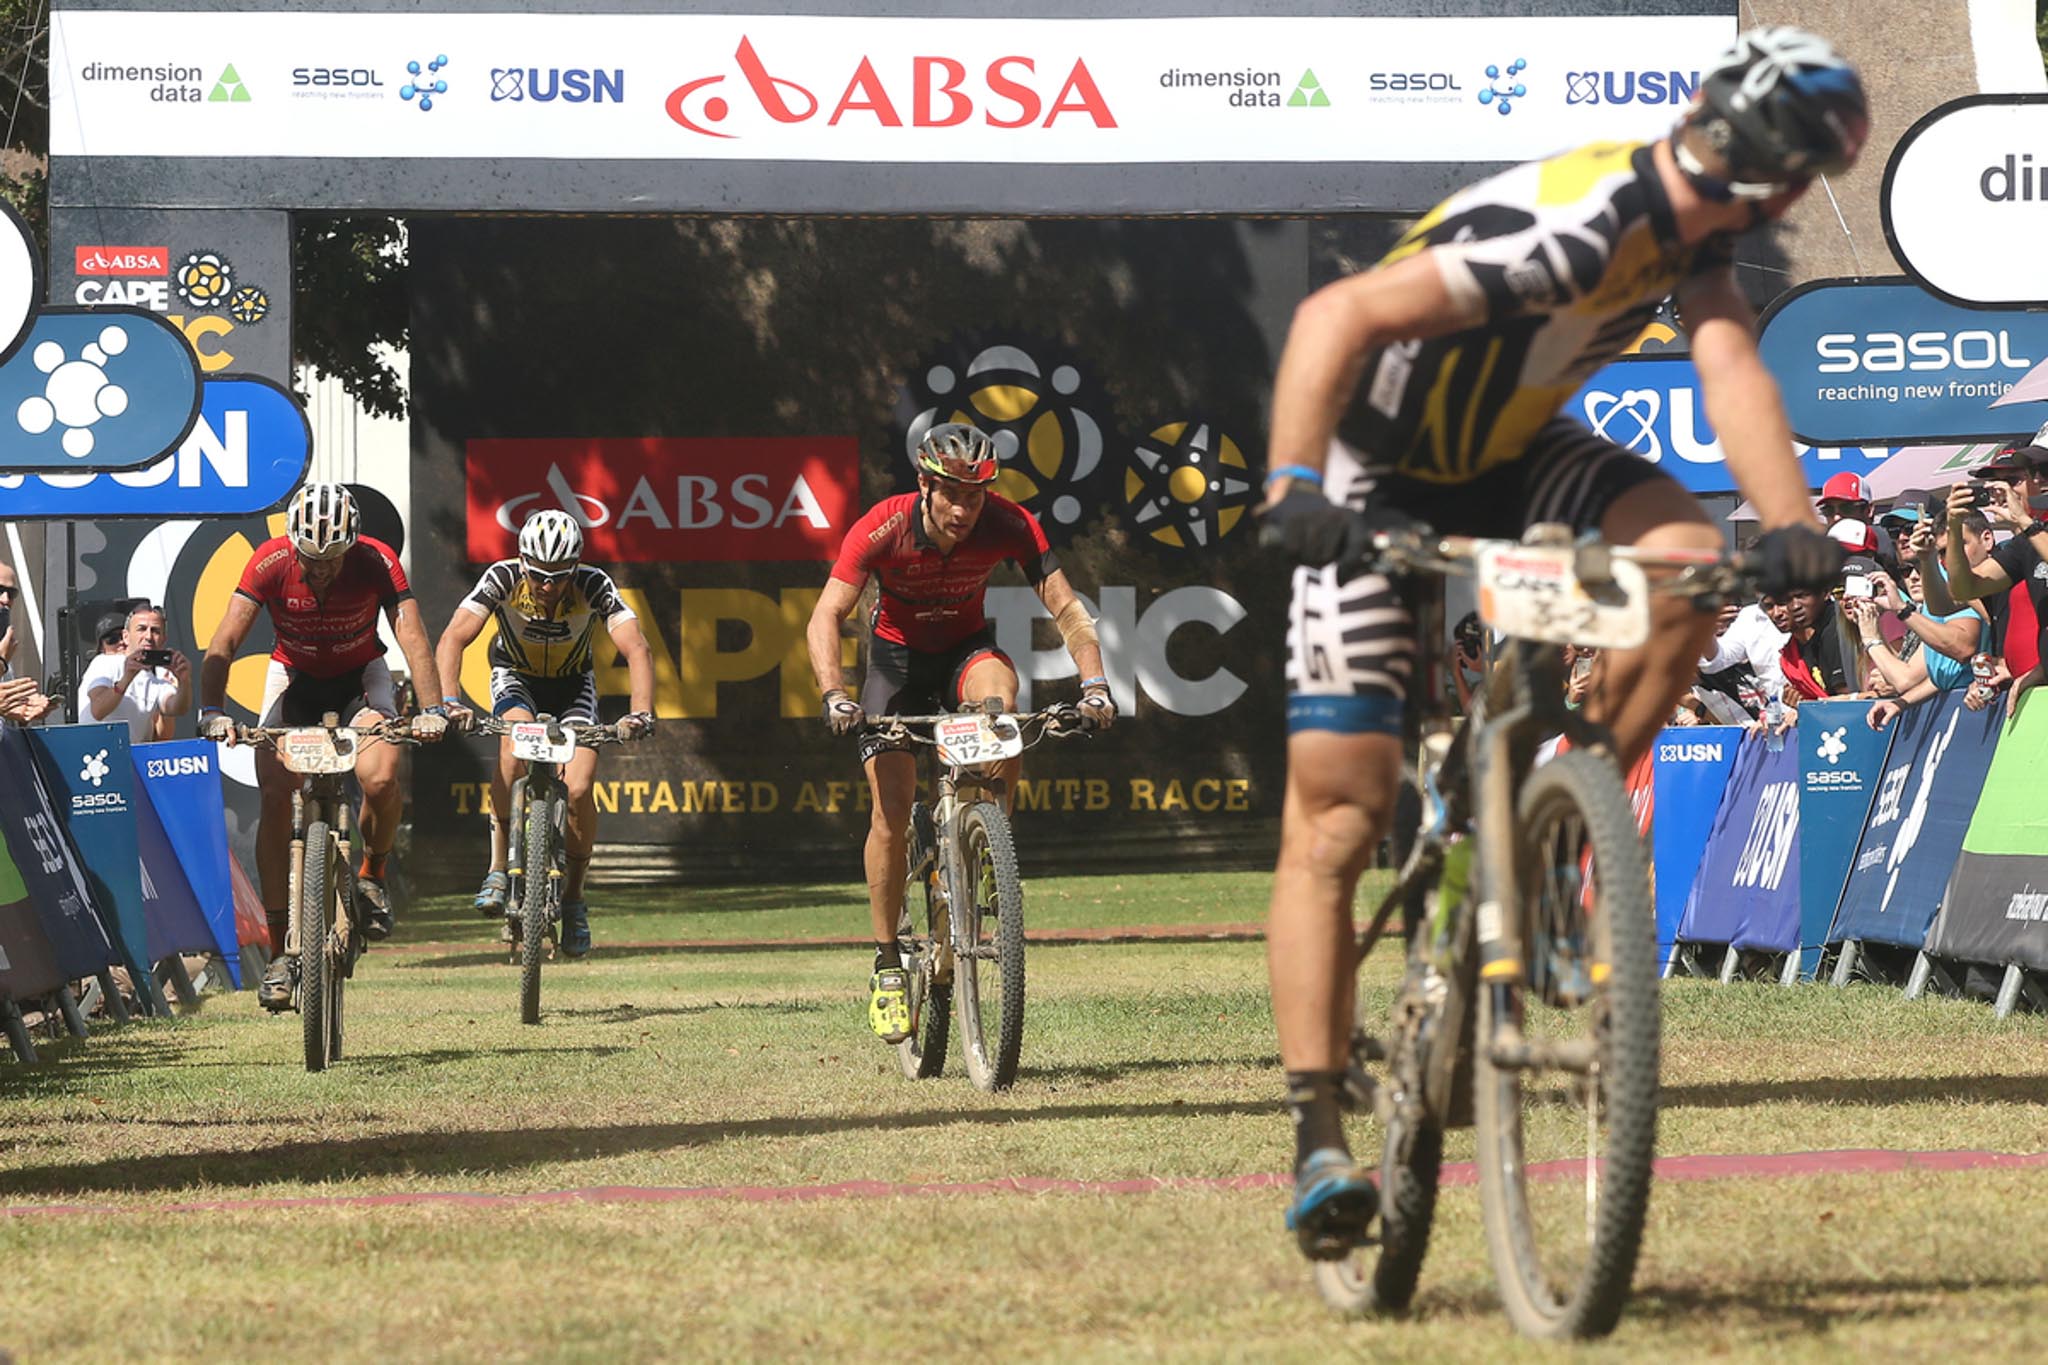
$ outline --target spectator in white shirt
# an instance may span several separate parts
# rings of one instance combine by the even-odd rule
[[[165,620],[161,609],[145,604],[130,610],[125,627],[125,652],[100,654],[87,669],[80,688],[80,717],[85,722],[126,722],[133,744],[173,738],[175,717],[189,712],[191,705],[191,663],[182,653],[164,648]]]

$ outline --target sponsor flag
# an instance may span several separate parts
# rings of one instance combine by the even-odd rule
[[[191,740],[140,746],[134,750],[135,763],[189,891],[209,930],[213,949],[221,954],[238,989],[241,985],[237,928],[225,827],[225,801],[217,759],[217,746],[209,741]]]
[[[2037,691],[2022,703],[2019,716],[1999,740],[1942,905],[1926,941],[1926,951],[1937,956],[1986,964],[2017,964],[2034,970],[2048,969],[2048,811],[2041,802],[2040,774],[2048,765],[2048,708]]]
[[[1798,945],[1799,755],[1790,739],[1777,753],[1760,737],[1747,737],[1740,747],[1677,933],[1678,941],[1733,944],[1738,947],[1787,952]]]
[[[1818,965],[1819,953],[1854,861],[1859,835],[1870,809],[1893,739],[1892,730],[1874,731],[1867,725],[1868,701],[1813,701],[1799,707],[1795,734],[1800,758],[1801,843],[1798,888],[1799,936],[1802,972],[1810,975]]]
[[[1896,731],[1827,941],[1856,940],[1922,948],[1955,867],[2005,720],[1999,706],[1973,713],[1963,705],[1964,693],[1956,689],[1907,709],[1894,725]]]
[[[133,793],[134,777],[128,728],[120,723],[43,727],[30,731],[53,802],[78,852],[105,930],[136,983],[148,980],[149,957]]]
[[[1740,726],[1672,727],[1661,732],[1652,752],[1654,804],[1657,815],[1650,827],[1660,962],[1667,960],[1698,872],[1744,733]]]
[[[0,838],[0,999],[17,1002],[50,992],[64,982],[48,939],[30,901],[27,884],[12,857],[6,841]]]
[[[93,975],[116,960],[107,935],[93,909],[90,891],[76,852],[38,774],[27,732],[15,726],[0,727],[0,817],[17,869],[28,889],[28,898],[42,924],[63,980]]]

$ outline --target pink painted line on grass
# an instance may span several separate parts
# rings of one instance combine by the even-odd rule
[[[1184,1177],[1093,1180],[1017,1177],[971,1182],[896,1182],[861,1180],[798,1186],[737,1185],[693,1187],[602,1186],[518,1194],[438,1191],[305,1198],[192,1201],[163,1205],[19,1205],[0,1208],[0,1216],[20,1217],[134,1213],[211,1213],[299,1209],[441,1205],[487,1207],[575,1204],[664,1203],[723,1200],[762,1203],[991,1194],[1072,1194],[1129,1195],[1188,1189],[1232,1191],[1287,1188],[1292,1178],[1276,1172],[1220,1177]],[[1657,1159],[1656,1179],[1667,1182],[1929,1172],[2048,1167],[2048,1153],[2017,1154],[1967,1150],[1919,1152],[1864,1149],[1798,1153],[1674,1156]],[[1583,1169],[1579,1162],[1541,1163],[1528,1172],[1536,1180],[1572,1179]],[[1444,1166],[1442,1184],[1461,1187],[1476,1183],[1476,1168],[1469,1162]]]

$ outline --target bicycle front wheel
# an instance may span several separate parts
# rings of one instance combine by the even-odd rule
[[[956,920],[955,1001],[962,1032],[962,1048],[971,1080],[982,1090],[1003,1090],[1015,1083],[1021,1052],[1025,998],[1025,948],[1021,883],[1008,821],[1000,805],[983,800],[967,807],[958,817],[950,911]]]
[[[523,805],[524,817],[523,843],[525,875],[522,888],[521,917],[521,1020],[527,1024],[539,1024],[541,974],[548,933],[548,893],[553,865],[551,803],[544,798],[537,798],[529,785]]]
[[[1519,1331],[1537,1338],[1591,1338],[1612,1331],[1626,1303],[1647,1210],[1655,1146],[1659,1044],[1654,922],[1645,853],[1624,788],[1610,760],[1583,749],[1563,754],[1528,776],[1518,799],[1516,908],[1524,941],[1525,980],[1516,986],[1480,985],[1475,1094],[1481,1197],[1489,1248],[1505,1309]],[[1496,1053],[1502,1022],[1518,1026],[1527,1054]]]
[[[328,949],[332,922],[330,918],[339,880],[333,876],[335,858],[332,834],[326,821],[314,821],[305,829],[303,862],[296,913],[304,1058],[307,1071],[322,1072],[332,1059],[330,1017],[331,992],[330,979],[335,974]]]

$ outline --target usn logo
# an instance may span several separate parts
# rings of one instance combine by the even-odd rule
[[[624,74],[622,69],[603,70],[548,68],[492,68],[490,102],[585,103],[623,102]]]
[[[1762,792],[1753,817],[1752,826],[1731,880],[1733,886],[1774,891],[1778,889],[1794,849],[1799,820],[1799,804],[1796,784],[1789,781],[1767,784]]]
[[[205,775],[212,771],[210,758],[203,754],[147,759],[146,776],[152,779],[194,775]]]
[[[1626,104],[1675,105],[1690,101],[1700,85],[1700,72],[1658,71],[1584,71],[1567,73],[1565,77],[1566,105],[1622,105]]]
[[[1661,461],[1663,449],[1656,427],[1662,406],[1662,394],[1656,389],[1631,389],[1618,394],[1595,391],[1588,392],[1584,401],[1587,423],[1595,434],[1604,436],[1631,452],[1653,462]]]
[[[1668,743],[1659,745],[1656,756],[1658,762],[1720,762],[1724,756],[1723,744],[1716,742],[1688,742],[1684,743]]]

